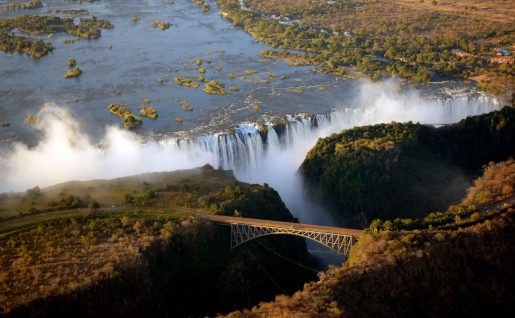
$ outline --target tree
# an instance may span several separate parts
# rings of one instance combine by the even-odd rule
[[[126,193],[124,196],[122,203],[123,204],[129,205],[134,203],[134,196],[130,195],[132,194]]]
[[[36,186],[36,187],[26,190],[26,193],[29,198],[34,199],[39,198],[41,195],[41,191],[39,186]]]
[[[88,208],[91,210],[89,211],[93,213],[95,212],[100,208],[100,204],[97,202],[92,200],[88,204]]]

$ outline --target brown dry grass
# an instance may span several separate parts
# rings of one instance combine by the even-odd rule
[[[433,5],[431,0],[426,0],[422,3],[418,0],[393,0],[392,2],[402,6],[405,6],[413,10],[436,11],[464,17],[469,16],[474,16],[493,21],[508,23],[515,23],[515,6],[512,0],[496,0],[484,1],[478,0],[456,1],[452,0],[442,1],[438,1],[438,5]]]
[[[125,216],[108,219],[82,218],[44,224],[35,229],[15,234],[0,240],[0,302],[0,313],[42,297],[62,294],[117,275],[120,269],[137,264],[141,250],[157,237],[170,235],[171,223],[160,222],[153,223],[141,218],[136,219]]]
[[[467,195],[463,202],[464,204],[469,205],[473,204],[478,205],[484,204],[493,201],[498,201],[513,196],[515,189],[515,160],[511,159],[504,162],[498,163],[491,163],[485,168],[483,176],[475,180],[473,186],[467,191]]]
[[[366,0],[350,0],[358,6],[366,6],[366,11],[370,17],[379,13],[383,17],[402,18],[397,14],[412,15],[434,11],[460,16],[473,16],[488,20],[509,23],[515,22],[515,6],[512,0],[492,0],[486,1],[474,0],[460,1],[453,0],[437,1],[437,5],[433,5],[431,0],[426,0],[422,2],[419,0],[392,0],[388,1]],[[299,12],[305,11],[310,8],[318,8],[328,6],[327,0],[314,1],[302,0],[250,0],[253,7],[283,8],[287,7],[292,8]]]

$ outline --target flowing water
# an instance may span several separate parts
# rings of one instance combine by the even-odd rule
[[[222,19],[215,4],[208,0],[211,10],[205,14],[189,0],[176,0],[172,6],[166,1],[122,1],[115,0],[79,4],[59,1],[45,2],[46,8],[30,10],[30,14],[45,14],[51,8],[86,8],[93,15],[112,22],[116,28],[102,31],[101,39],[91,41],[83,40],[70,44],[62,43],[69,35],[57,34],[44,38],[54,44],[56,50],[39,60],[19,55],[0,54],[0,127],[0,141],[0,191],[19,191],[36,185],[43,186],[74,179],[110,178],[147,172],[192,168],[208,163],[224,169],[232,169],[239,180],[257,183],[268,183],[277,189],[293,214],[305,223],[334,224],[329,215],[305,196],[296,172],[306,154],[319,138],[355,126],[394,121],[412,121],[430,124],[452,123],[468,116],[487,112],[500,108],[497,100],[479,93],[460,81],[452,80],[430,83],[415,89],[401,87],[394,81],[375,83],[343,79],[313,72],[307,67],[292,67],[281,61],[264,59],[259,56],[259,50],[269,48],[257,43],[249,36]],[[206,95],[202,90],[176,86],[171,79],[175,76],[198,75],[192,60],[207,57],[212,60],[211,64],[204,63],[206,79],[215,79],[225,84],[238,86],[241,91],[222,96]],[[122,130],[118,119],[107,112],[106,107],[109,103],[123,102],[136,114],[143,97],[149,97],[160,115],[156,121],[144,119],[143,126],[132,132]],[[63,80],[67,57],[74,57],[84,73],[77,79]],[[172,27],[164,31],[151,28],[150,23],[158,19],[172,23]],[[34,126],[24,125],[24,117],[30,114],[38,114],[39,120]],[[187,100],[193,107],[193,111],[183,111],[179,105],[178,100]],[[267,132],[259,131],[258,118],[266,123]],[[244,80],[239,79],[246,70],[257,70]],[[262,109],[256,113],[250,106],[257,102]],[[274,118],[282,118],[282,125],[273,126]],[[266,73],[273,71],[276,75],[266,82]],[[291,92],[291,88],[303,88],[303,94]],[[156,83],[157,76],[166,79],[164,84]],[[239,76],[232,80],[226,75],[232,72]],[[137,23],[131,20],[134,14],[141,18]],[[183,123],[175,122],[177,116],[185,118]],[[215,72],[216,65],[221,67],[221,72]]]

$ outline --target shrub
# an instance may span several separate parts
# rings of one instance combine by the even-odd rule
[[[212,80],[205,84],[204,88],[204,92],[205,92],[212,95],[223,95],[227,94],[227,92],[222,84],[215,80]]]
[[[65,79],[76,78],[80,76],[82,72],[78,66],[77,66],[72,69],[67,71],[64,75],[64,77]]]
[[[72,58],[68,58],[67,61],[67,65],[68,67],[72,67],[76,66],[76,60]]]
[[[142,106],[139,111],[140,115],[146,117],[150,119],[155,120],[158,118],[158,114],[156,109],[152,107],[143,105],[145,106]]]

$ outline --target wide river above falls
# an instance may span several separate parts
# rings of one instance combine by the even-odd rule
[[[311,72],[311,67],[292,67],[281,61],[259,57],[260,50],[270,48],[256,42],[247,34],[222,18],[214,1],[206,1],[212,9],[204,14],[191,0],[177,0],[172,5],[166,0],[114,0],[89,3],[75,3],[63,1],[44,2],[44,8],[18,11],[0,16],[28,14],[55,15],[48,10],[65,9],[88,9],[89,15],[110,21],[115,28],[103,31],[98,40],[82,40],[66,45],[63,40],[75,38],[65,33],[39,37],[55,46],[54,51],[39,60],[23,55],[11,55],[0,53],[0,126],[9,125],[0,129],[0,142],[6,143],[14,139],[33,143],[34,129],[23,122],[26,115],[35,115],[45,103],[52,102],[71,111],[83,130],[95,138],[103,137],[106,125],[120,126],[119,119],[109,114],[106,108],[109,103],[123,103],[136,115],[144,97],[151,99],[151,105],[158,110],[159,118],[155,121],[145,119],[141,128],[137,129],[138,135],[155,136],[184,132],[188,135],[224,130],[244,121],[255,120],[263,116],[278,116],[303,112],[315,114],[323,113],[345,106],[355,106],[359,93],[359,82]],[[174,76],[198,76],[194,60],[201,58],[206,80],[216,79],[227,87],[236,85],[241,91],[221,96],[215,96],[204,93],[201,86],[196,89],[179,86],[172,81]],[[428,90],[432,94],[447,94],[448,88],[462,90],[467,87],[458,81],[431,84]],[[62,75],[68,70],[66,59],[73,57],[83,72],[79,78],[65,80]],[[150,26],[155,19],[171,23],[171,27],[163,31]],[[179,104],[180,100],[189,102],[194,111],[184,111]],[[252,109],[251,104],[259,104],[261,109],[257,112]],[[246,77],[245,70],[258,71]],[[176,116],[185,119],[182,123],[176,123]],[[301,89],[303,93],[291,92],[292,88]],[[236,78],[228,78],[229,73],[237,74]],[[166,81],[162,84],[156,82],[159,77]],[[138,16],[140,21],[134,22],[132,16]],[[268,72],[273,72],[275,77],[266,76]]]
[[[109,103],[123,103],[136,114],[145,97],[151,99],[151,105],[158,110],[159,120],[145,120],[141,128],[136,131],[140,134],[167,134],[179,131],[198,134],[228,128],[242,121],[258,119],[263,114],[278,115],[302,112],[321,113],[339,106],[342,100],[352,97],[352,82],[321,74],[313,74],[310,67],[290,67],[285,62],[261,58],[259,52],[267,47],[256,42],[247,34],[222,18],[215,3],[207,0],[212,9],[204,14],[191,0],[177,0],[172,6],[165,0],[114,0],[80,4],[61,1],[45,2],[45,8],[19,11],[11,14],[51,14],[47,10],[64,9],[87,9],[91,15],[110,21],[115,27],[111,30],[103,30],[98,40],[81,40],[67,45],[62,41],[75,38],[62,32],[40,38],[53,44],[55,50],[41,59],[34,59],[28,56],[0,54],[0,68],[1,124],[9,123],[11,127],[0,130],[0,138],[5,140],[31,132],[22,122],[27,115],[36,114],[45,102],[52,102],[71,111],[86,131],[96,137],[101,136],[106,125],[120,125],[119,119],[108,113],[106,108]],[[206,81],[214,79],[227,86],[237,86],[241,91],[222,96],[215,96],[204,93],[201,86],[197,89],[178,86],[173,81],[174,76],[190,76],[193,80],[198,73],[194,61],[202,58]],[[63,75],[68,69],[66,62],[68,57],[74,58],[83,72],[79,78],[64,80]],[[155,19],[171,23],[171,27],[163,31],[150,26]],[[194,111],[183,111],[178,100],[186,100]],[[241,80],[245,70],[258,71]],[[262,109],[257,113],[250,107],[257,102]],[[305,90],[302,94],[290,92],[291,87]],[[162,85],[156,81],[158,77],[166,80]],[[176,117],[183,117],[183,123],[176,123]],[[228,73],[235,73],[238,77],[230,79]],[[275,78],[267,76],[266,72],[274,72]],[[131,19],[136,15],[141,19],[135,22]],[[325,92],[318,90],[323,85]],[[269,77],[270,82],[263,83]],[[206,63],[207,58],[213,62]]]

